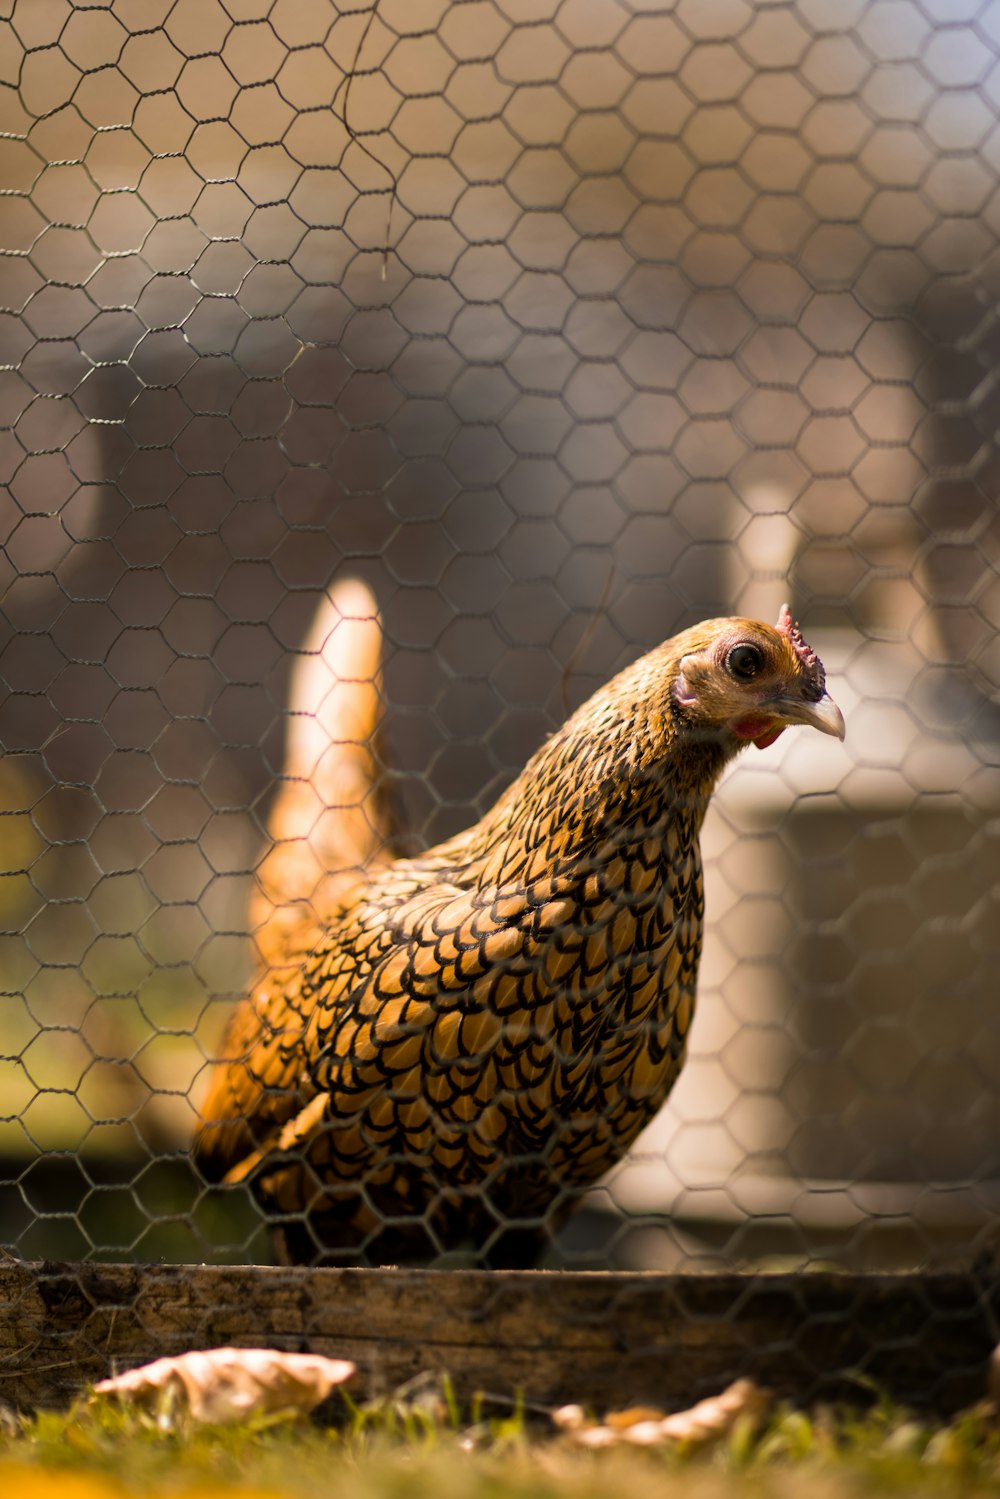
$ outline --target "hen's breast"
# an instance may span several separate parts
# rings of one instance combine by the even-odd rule
[[[315,1179],[339,1188],[362,1188],[381,1213],[418,1211],[474,1193],[486,1193],[501,1217],[544,1210],[562,1192],[587,1186],[618,1160],[662,1103],[681,1066],[693,1009],[703,912],[697,813],[655,806],[629,826],[608,826],[588,857],[562,865],[557,849],[504,886],[464,887],[415,862],[386,871],[306,969],[303,986],[311,1013],[307,1042],[312,1087],[329,1100],[323,1129],[310,1140],[307,1154]]]

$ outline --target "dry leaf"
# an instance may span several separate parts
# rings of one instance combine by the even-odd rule
[[[554,1424],[561,1429],[568,1432],[581,1429],[589,1424],[585,1410],[582,1406],[575,1404],[568,1404],[552,1411],[551,1418]]]
[[[554,1412],[552,1419],[575,1444],[591,1448],[599,1448],[624,1443],[645,1446],[676,1445],[697,1446],[720,1440],[731,1432],[739,1421],[759,1422],[768,1408],[770,1397],[750,1379],[740,1379],[718,1395],[702,1401],[687,1410],[668,1415],[648,1407],[635,1407],[609,1414],[603,1423],[588,1421],[580,1406],[565,1406]]]
[[[310,1411],[356,1370],[353,1363],[312,1354],[284,1353],[268,1349],[240,1349],[227,1347],[164,1358],[100,1382],[94,1388],[94,1395],[116,1395],[141,1407],[155,1411],[162,1426],[174,1426],[178,1414],[186,1414],[198,1422],[225,1424],[268,1415],[291,1415]]]
[[[657,1446],[664,1445],[669,1439],[664,1435],[663,1421],[645,1421],[635,1423],[616,1432],[617,1440],[640,1446]]]
[[[605,1418],[606,1424],[616,1430],[622,1431],[635,1425],[662,1422],[666,1417],[666,1413],[660,1409],[639,1406],[609,1413]]]
[[[749,1378],[736,1381],[720,1394],[702,1401],[686,1411],[676,1413],[665,1418],[662,1424],[664,1438],[680,1442],[698,1444],[727,1434],[739,1419],[746,1417],[756,1421],[762,1417],[769,1403],[769,1396]]]

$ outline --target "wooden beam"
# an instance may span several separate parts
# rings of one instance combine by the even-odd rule
[[[298,1268],[0,1262],[0,1396],[26,1407],[64,1405],[94,1380],[160,1356],[228,1344],[314,1351],[355,1360],[360,1370],[351,1387],[356,1399],[387,1392],[422,1371],[448,1371],[462,1399],[477,1391],[525,1397],[544,1406],[577,1401],[601,1410],[640,1400],[682,1406],[746,1373],[792,1400],[867,1394],[861,1380],[873,1380],[898,1400],[948,1413],[978,1399],[985,1390],[987,1360],[997,1340],[1000,1283],[956,1274],[856,1275],[834,1273],[673,1275],[588,1272]]]

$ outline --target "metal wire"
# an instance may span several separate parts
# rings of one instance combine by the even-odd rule
[[[997,100],[1000,27],[989,3],[522,0],[179,0],[142,6],[15,0],[0,43],[2,606],[0,1209],[3,1243],[20,1257],[254,1259],[271,1253],[251,1197],[208,1190],[187,1163],[198,1100],[226,1011],[254,971],[246,914],[270,792],[281,769],[289,671],[318,600],[335,576],[362,576],[377,594],[387,633],[385,761],[411,849],[454,834],[483,812],[561,717],[564,666],[574,705],[632,657],[700,617],[735,612],[772,617],[787,594],[824,659],[850,726],[846,747],[784,740],[728,779],[707,825],[708,935],[691,1059],[662,1116],[550,1248],[550,1263],[682,1267],[830,1261],[864,1267],[947,1260],[992,1240],[1000,1179],[1000,1022],[996,1019],[998,651],[996,456]]]

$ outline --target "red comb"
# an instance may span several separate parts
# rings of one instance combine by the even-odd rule
[[[788,639],[796,656],[801,663],[819,698],[825,689],[825,672],[821,661],[802,635],[798,624],[794,621],[789,605],[785,602],[780,608],[776,629]]]

